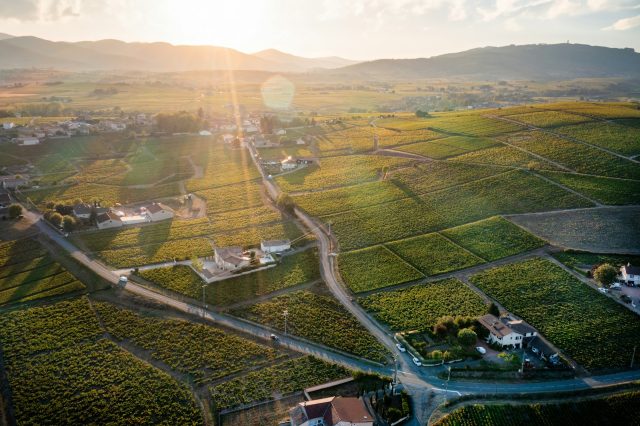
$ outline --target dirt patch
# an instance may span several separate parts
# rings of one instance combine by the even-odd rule
[[[505,216],[510,220],[542,238],[557,246],[579,250],[603,253],[634,254],[640,254],[640,206],[631,206],[629,207],[608,207],[555,212],[539,213]]]

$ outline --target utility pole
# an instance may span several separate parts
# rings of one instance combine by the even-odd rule
[[[284,332],[286,336],[287,334],[287,320],[289,312],[286,308],[283,312],[284,320]]]
[[[394,374],[392,386],[392,394],[393,394],[395,387],[397,383],[397,379],[398,363],[397,364],[398,358],[397,356],[394,352],[393,356],[394,366]]]
[[[631,361],[630,368],[633,368],[634,358],[635,360],[635,355],[637,347],[638,346],[634,346],[632,357]]]
[[[445,393],[445,403],[448,402],[448,388],[451,372],[451,367],[449,366],[447,367],[448,371],[448,376],[446,384]]]

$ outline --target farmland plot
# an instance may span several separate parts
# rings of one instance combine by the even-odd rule
[[[433,140],[426,142],[413,143],[396,148],[401,151],[412,153],[435,159],[442,159],[498,145],[499,143],[491,139],[460,136],[454,136]]]
[[[537,127],[549,128],[572,124],[589,122],[593,120],[587,117],[560,111],[539,111],[541,112],[536,112],[512,115],[508,118]]]
[[[441,316],[479,316],[485,313],[487,308],[483,299],[458,279],[451,278],[444,280],[426,283],[399,290],[375,293],[359,300],[360,304],[380,321],[388,325],[393,331],[407,331],[412,330],[425,331],[430,330]]]
[[[252,180],[230,185],[198,191],[196,194],[206,200],[207,210],[207,214],[211,214],[225,211],[259,206],[263,204],[261,196],[261,186],[258,181]]]
[[[394,285],[422,278],[423,274],[403,260],[384,246],[373,246],[365,249],[340,253],[338,260],[342,277],[349,288],[356,293]]]
[[[429,125],[429,129],[442,133],[461,136],[488,137],[521,130],[521,126],[514,124],[481,116],[474,112],[472,113],[448,114],[436,115],[428,119]]]
[[[559,137],[538,131],[530,131],[507,136],[507,141],[526,150],[563,165],[576,172],[614,177],[634,179],[640,179],[640,167],[635,163],[600,150],[586,145],[566,140]]]
[[[500,217],[493,217],[488,219],[473,223],[463,225],[443,231],[442,234],[454,241],[456,243],[486,260],[491,261],[523,252],[535,249],[543,246],[545,242],[519,227]]]
[[[440,235],[436,233],[432,233],[393,242],[385,244],[390,249],[406,261],[428,276],[439,274],[465,268],[485,262],[484,260],[464,249]]]
[[[319,294],[309,291],[297,291],[233,312],[234,314],[279,330],[284,331],[284,320],[283,312],[287,310],[287,332],[337,349],[379,362],[384,362],[386,358],[386,350],[344,307],[331,296],[327,294]]]
[[[124,340],[151,352],[152,357],[161,361],[176,371],[187,374],[194,380],[200,382],[216,379],[273,361],[281,356],[273,349],[233,335],[212,326],[171,319],[164,319],[142,315],[130,310],[120,308],[107,302],[94,303],[95,308],[107,331],[116,339],[120,341]],[[193,350],[196,344],[198,350]]]
[[[548,170],[557,170],[558,167],[547,161],[543,160],[528,153],[513,147],[505,145],[501,145],[459,155],[448,159],[450,162],[473,163],[522,168],[527,168],[531,167]]]
[[[541,172],[539,173],[565,186],[585,195],[602,203],[612,205],[627,205],[640,204],[640,180],[626,180],[596,176],[591,176],[557,172]]]
[[[109,265],[122,268],[127,267],[131,267],[177,260],[184,260],[194,257],[204,257],[213,255],[213,249],[210,241],[205,238],[196,237],[196,238],[173,240],[167,241],[163,243],[155,243],[142,246],[133,246],[115,249],[109,249],[94,253],[100,258]]]
[[[295,172],[276,177],[276,181],[282,190],[286,192],[321,189],[349,185],[371,181],[378,179],[381,175],[383,167],[395,168],[408,164],[409,160],[387,157],[356,155],[349,156],[331,157],[322,159],[320,166],[314,165]]]
[[[77,299],[47,306],[9,312],[0,316],[0,336],[17,424],[82,424],[99,423],[124,424],[123,419],[135,419],[140,423],[202,424],[201,414],[189,390],[166,374],[137,359],[111,342],[101,338],[102,330],[86,299]]]
[[[560,127],[554,131],[619,153],[627,156],[631,156],[640,154],[640,130],[619,125],[599,122],[595,123],[586,123],[578,125]]]
[[[625,368],[629,365],[633,348],[640,340],[640,322],[638,316],[629,310],[581,282],[558,266],[540,258],[491,269],[473,276],[470,280],[489,296],[494,298],[510,311],[519,316],[536,328],[547,338],[579,363],[588,369]]]

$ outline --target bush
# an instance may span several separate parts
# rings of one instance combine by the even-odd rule
[[[606,263],[601,265],[596,268],[593,274],[595,280],[599,283],[604,286],[608,286],[612,284],[616,279],[618,274],[618,270],[610,264]]]
[[[468,347],[472,345],[476,342],[477,338],[476,334],[472,329],[468,328],[464,328],[459,331],[457,336],[458,338],[458,342],[463,346]]]
[[[19,204],[11,204],[8,211],[9,213],[9,218],[14,219],[16,218],[22,214],[22,206]]]

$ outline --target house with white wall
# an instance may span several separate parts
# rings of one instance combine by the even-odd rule
[[[249,266],[251,258],[244,256],[242,247],[236,246],[231,246],[229,247],[216,247],[214,250],[214,260],[217,266],[221,269],[230,271]]]
[[[174,211],[170,208],[160,203],[152,203],[141,208],[141,214],[148,216],[149,220],[155,222],[170,219],[174,217]]]
[[[374,418],[370,413],[362,399],[353,397],[341,397],[339,396],[301,402],[289,411],[291,426],[374,426]]]
[[[503,347],[514,347],[519,348],[523,347],[524,342],[529,338],[535,337],[537,334],[536,330],[521,320],[513,320],[506,318],[498,318],[491,314],[487,314],[478,318],[479,323],[488,330],[489,334],[487,341],[491,344],[495,344]]]
[[[96,221],[98,229],[106,229],[122,227],[123,224],[119,216],[112,212],[108,211],[97,216]]]
[[[620,268],[620,273],[622,281],[626,284],[636,286],[640,286],[640,267],[636,266],[633,266],[629,263]]]

